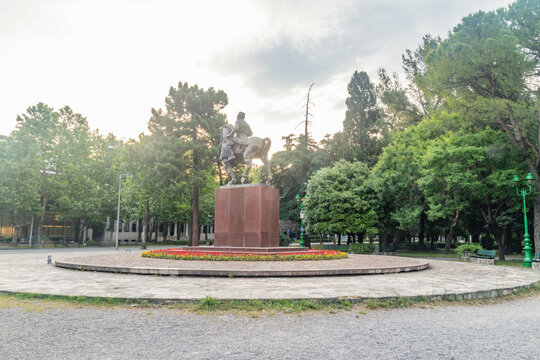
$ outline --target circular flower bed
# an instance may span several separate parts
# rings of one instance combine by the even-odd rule
[[[347,257],[347,253],[331,250],[313,250],[298,252],[289,252],[277,254],[254,253],[246,252],[203,251],[184,250],[172,249],[148,250],[142,253],[143,257],[180,260],[196,260],[219,261],[294,261],[317,260],[328,260],[343,259]]]

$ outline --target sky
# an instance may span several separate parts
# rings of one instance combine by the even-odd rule
[[[126,140],[148,132],[147,125],[152,109],[164,108],[169,88],[181,82],[226,91],[230,103],[222,110],[233,124],[238,112],[243,110],[255,136],[272,138],[272,153],[283,149],[283,136],[302,133],[307,91],[311,83],[311,134],[316,141],[341,129],[346,110],[347,86],[354,71],[366,71],[375,83],[379,67],[402,75],[401,56],[408,49],[416,49],[426,33],[443,37],[466,16],[479,10],[489,11],[511,4],[510,0],[360,0],[353,1],[329,0],[227,0],[168,1],[159,0],[0,0],[0,134],[7,135],[15,129],[17,115],[24,113],[29,106],[43,102],[56,109],[67,105],[87,118],[90,127],[105,135],[110,132]]]

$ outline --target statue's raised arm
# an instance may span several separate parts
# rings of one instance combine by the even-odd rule
[[[246,169],[242,175],[241,182],[244,185],[247,181],[247,175],[252,165],[253,158],[259,158],[267,168],[268,176],[266,183],[269,185],[272,179],[271,168],[271,164],[268,158],[268,154],[271,144],[271,140],[267,137],[263,139],[261,138],[252,136],[252,131],[249,125],[245,120],[245,113],[239,111],[234,127],[230,123],[222,127],[220,137],[221,142],[220,157],[224,164],[229,178],[231,179],[227,185],[232,185],[237,183],[232,167],[237,164],[242,163],[246,164]]]

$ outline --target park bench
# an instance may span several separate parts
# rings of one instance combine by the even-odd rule
[[[492,250],[478,249],[473,254],[469,255],[474,258],[481,258],[490,259],[494,259],[496,255],[496,250]]]

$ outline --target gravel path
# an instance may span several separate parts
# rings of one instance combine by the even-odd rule
[[[365,315],[354,311],[331,314],[278,315],[255,318],[231,314],[221,315],[205,315],[187,314],[165,309],[55,309],[38,312],[24,311],[18,308],[0,308],[0,359],[361,359],[540,359],[539,335],[540,329],[540,295],[530,298],[482,306],[461,306],[369,311]]]

